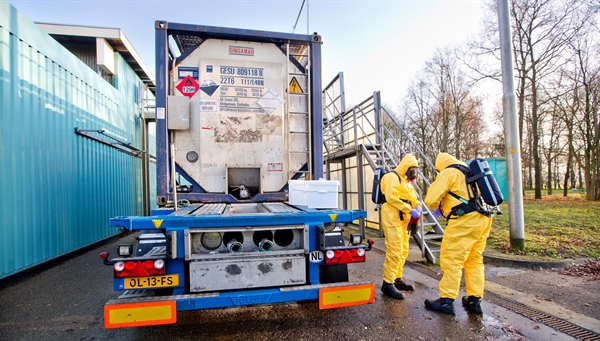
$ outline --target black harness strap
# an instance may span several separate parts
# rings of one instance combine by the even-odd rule
[[[452,164],[445,168],[454,168],[459,170],[466,176],[467,192],[469,196],[469,200],[465,199],[451,191],[447,192],[462,203],[451,208],[451,212],[445,217],[448,219],[455,219],[453,216],[459,217],[472,212],[476,211],[489,217],[492,214],[482,208],[477,204],[480,200],[475,181],[486,175],[484,173],[469,177],[471,173],[469,168],[459,164]]]

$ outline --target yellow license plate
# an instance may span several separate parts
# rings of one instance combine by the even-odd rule
[[[124,288],[127,289],[156,288],[167,287],[174,287],[179,285],[179,275],[166,275],[164,276],[138,277],[128,278],[124,278]]]

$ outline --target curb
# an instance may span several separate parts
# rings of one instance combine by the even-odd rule
[[[540,270],[543,269],[560,269],[569,267],[575,264],[580,263],[586,259],[578,260],[572,259],[568,259],[556,261],[535,261],[512,259],[505,258],[492,256],[483,254],[484,265],[492,265],[500,267],[504,267],[522,269]]]

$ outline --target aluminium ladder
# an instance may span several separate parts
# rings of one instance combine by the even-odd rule
[[[289,41],[286,45],[286,69],[288,85],[286,97],[287,109],[287,114],[285,118],[285,124],[287,132],[286,137],[287,150],[286,163],[288,166],[288,181],[302,176],[306,181],[312,172],[311,160],[312,158],[311,141],[311,107],[310,78],[310,44],[293,46],[294,51],[290,51]],[[298,160],[298,157],[301,160],[306,159],[306,168],[298,169],[291,169],[294,160]],[[298,144],[292,143],[299,136],[304,137],[300,149],[292,147]],[[299,122],[305,122],[304,126]]]

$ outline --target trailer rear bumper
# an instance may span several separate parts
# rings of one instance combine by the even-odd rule
[[[105,329],[168,324],[176,323],[176,312],[179,311],[270,304],[311,300],[318,300],[320,309],[327,309],[374,303],[374,284],[366,282],[337,283],[278,288],[182,295],[155,297],[147,297],[111,300],[104,306],[104,313]]]

